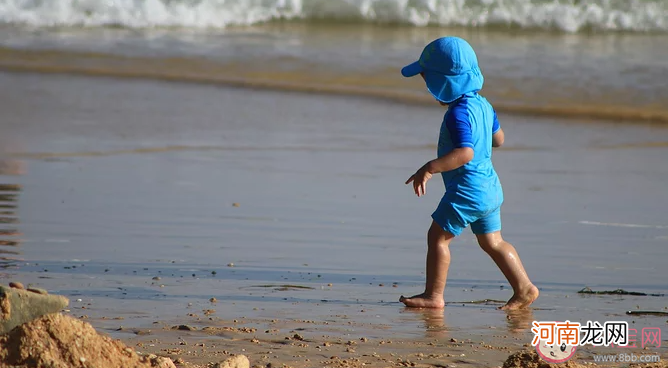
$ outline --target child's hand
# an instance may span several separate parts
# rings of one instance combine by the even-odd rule
[[[421,168],[407,180],[405,184],[413,183],[415,194],[419,197],[426,193],[426,184],[428,180],[432,177],[432,173],[427,169],[427,164]]]

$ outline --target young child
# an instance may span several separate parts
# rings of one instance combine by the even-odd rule
[[[512,286],[515,295],[501,309],[508,310],[526,308],[538,297],[539,291],[531,282],[514,247],[501,237],[500,207],[503,201],[502,187],[491,160],[492,147],[500,147],[504,141],[504,133],[500,126],[494,109],[486,99],[477,93],[483,86],[484,79],[479,68],[475,52],[465,40],[455,37],[445,37],[433,41],[424,48],[419,60],[403,68],[401,73],[405,77],[422,76],[429,91],[440,104],[448,107],[441,126],[438,144],[438,158],[428,162],[409,178],[406,184],[413,183],[414,192],[419,197],[425,194],[427,181],[435,174],[440,173],[444,182],[446,191],[432,217],[433,221],[427,235],[428,245],[426,265],[426,284],[424,293],[408,298],[402,296],[399,300],[409,307],[428,308],[443,308],[445,303],[443,297],[450,260],[449,244],[453,238],[461,234],[469,224],[481,248],[490,255]]]

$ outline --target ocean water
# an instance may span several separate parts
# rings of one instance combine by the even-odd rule
[[[664,80],[668,72],[668,5],[663,1],[598,0],[594,1],[493,0],[479,1],[434,0],[430,1],[313,0],[289,1],[158,1],[34,1],[0,0],[0,68],[17,71],[50,72],[176,80],[200,83],[242,84],[286,90],[303,90],[390,98],[404,102],[431,103],[420,80],[400,77],[399,68],[415,60],[429,41],[449,34],[466,38],[476,50],[486,82],[482,92],[501,111],[533,115],[637,122],[668,123],[668,87]]]

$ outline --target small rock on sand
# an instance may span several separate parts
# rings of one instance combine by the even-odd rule
[[[24,285],[22,283],[18,282],[10,282],[9,285],[10,288],[21,289],[25,289]]]
[[[8,332],[20,325],[47,314],[58,312],[69,304],[69,300],[63,296],[53,295],[45,295],[25,290],[0,286],[0,335]]]
[[[222,362],[214,364],[213,368],[250,368],[250,362],[248,358],[244,355],[236,355]]]
[[[172,360],[168,358],[163,357],[159,357],[154,354],[150,354],[147,358],[148,362],[150,363],[151,367],[160,368],[175,368],[175,366]]]
[[[196,329],[197,328],[187,325],[178,325],[172,327],[172,330],[189,331],[195,331]]]

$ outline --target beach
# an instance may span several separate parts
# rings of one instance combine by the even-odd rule
[[[0,46],[0,213],[0,282],[19,281],[71,299],[66,313],[142,352],[168,356],[186,366],[205,366],[232,354],[246,354],[254,367],[394,366],[497,367],[512,353],[532,348],[531,321],[628,321],[632,328],[657,327],[666,332],[666,316],[626,314],[630,311],[668,311],[666,275],[668,152],[668,90],[663,86],[665,33],[569,33],[546,31],[294,23],[287,22],[219,30],[35,29],[5,26]],[[494,163],[504,188],[503,236],[515,246],[541,295],[528,312],[497,311],[513,291],[468,230],[454,241],[444,311],[406,310],[398,298],[423,291],[427,228],[444,188],[438,176],[429,182],[425,196],[418,199],[404,181],[434,156],[444,108],[433,102],[418,81],[400,78],[399,69],[417,56],[426,40],[446,32],[468,37],[477,50],[487,82],[482,92],[496,105],[507,143],[494,151]],[[587,365],[595,354],[617,352],[621,348],[579,347],[577,360]],[[596,295],[577,293],[587,287],[595,291],[626,290],[650,295]],[[668,357],[664,337],[662,346],[624,350]]]

